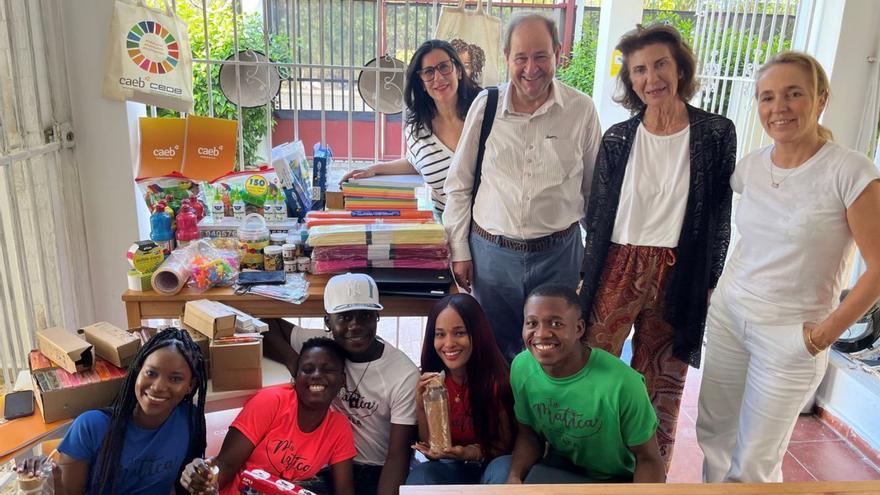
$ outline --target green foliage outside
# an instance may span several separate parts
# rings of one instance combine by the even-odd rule
[[[742,74],[746,65],[754,60],[763,61],[768,53],[776,53],[790,48],[790,35],[783,43],[781,34],[774,34],[768,42],[756,34],[750,36],[733,29],[729,29],[722,32],[718,39],[708,41],[712,51],[704,56],[703,63],[711,63],[720,67],[720,75]],[[582,39],[578,41],[573,50],[571,59],[558,72],[560,80],[588,94],[592,94],[598,41],[598,12],[595,17],[585,16]],[[692,45],[695,25],[695,19],[673,11],[650,12],[645,16],[643,24],[666,23],[676,28],[687,42]],[[733,84],[727,84],[724,89],[725,93],[720,100],[720,105],[712,110],[722,113],[726,111]],[[789,22],[789,29],[793,28],[794,22]]]
[[[260,13],[245,13],[233,15],[227,0],[212,0],[207,3],[207,30],[209,34],[210,60],[224,60],[235,52],[233,23],[237,21],[239,51],[250,49],[265,53],[266,42],[263,36],[263,20]],[[243,169],[265,160],[260,143],[269,136],[266,107],[242,108],[242,140],[239,144],[243,149],[244,164],[237,163],[237,169]],[[194,59],[206,59],[205,27],[201,8],[193,6],[193,2],[177,2],[177,14],[187,23],[190,44]],[[195,62],[193,68],[194,115],[211,116],[207,80],[207,64]],[[219,87],[220,64],[211,64],[211,74],[214,118],[238,119],[238,107],[226,99]],[[290,62],[290,41],[285,34],[269,34],[269,59],[276,62]],[[156,113],[160,116],[177,116],[176,112],[160,109]],[[281,69],[282,80],[287,77],[286,71]]]
[[[586,15],[584,19],[582,36],[572,49],[572,54],[567,64],[558,71],[558,78],[567,84],[580,90],[587,94],[592,95],[594,80],[597,50],[598,46],[598,12],[593,12],[594,15]]]

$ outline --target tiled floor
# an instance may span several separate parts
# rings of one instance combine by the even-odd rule
[[[880,480],[880,470],[841,437],[813,415],[802,415],[799,419],[783,462],[783,474],[785,481]],[[701,468],[703,457],[696,441],[695,424],[701,372],[691,368],[686,383],[676,439],[676,445],[668,478],[669,483],[699,483],[701,479]]]

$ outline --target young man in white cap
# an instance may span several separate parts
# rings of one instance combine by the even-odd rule
[[[375,281],[366,274],[349,273],[332,277],[325,287],[324,298],[326,331],[300,328],[280,319],[269,321],[271,335],[278,355],[283,356],[288,366],[295,366],[299,351],[305,341],[315,336],[326,336],[326,332],[347,351],[345,384],[333,404],[348,417],[353,427],[357,452],[354,470],[355,491],[359,495],[391,495],[397,493],[409,470],[410,446],[415,438],[417,419],[415,403],[415,392],[419,374],[418,369],[406,355],[377,336],[378,311],[382,310]],[[277,349],[281,334],[289,345],[287,349]]]

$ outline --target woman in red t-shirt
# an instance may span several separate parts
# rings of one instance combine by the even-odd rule
[[[344,351],[335,341],[325,338],[314,338],[303,343],[293,385],[284,385],[263,389],[248,401],[231,426],[217,457],[212,459],[196,459],[185,468],[181,478],[181,484],[192,493],[217,493],[218,487],[222,494],[238,494],[244,471],[261,470],[274,477],[298,484],[314,477],[323,466],[330,464],[334,495],[354,495],[353,460],[356,454],[351,426],[344,415],[328,408],[344,383]],[[219,468],[219,473],[212,474],[212,465]]]
[[[416,397],[420,442],[412,446],[431,460],[413,468],[407,480],[406,485],[469,484],[478,482],[486,463],[496,457],[511,452],[514,438],[513,399],[509,381],[509,367],[496,344],[489,322],[476,299],[467,294],[453,294],[442,299],[433,307],[428,317],[421,358],[423,374],[417,386]],[[441,371],[445,371],[445,384],[448,394],[452,446],[439,456],[429,450],[427,421],[422,396],[426,382]]]

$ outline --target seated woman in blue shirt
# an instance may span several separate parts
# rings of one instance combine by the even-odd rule
[[[207,377],[204,358],[199,348],[185,331],[170,327],[154,336],[140,349],[125,378],[119,393],[110,408],[87,411],[76,418],[58,448],[60,457],[54,470],[57,494],[165,494],[183,490],[177,482],[184,466],[194,458],[203,457],[206,444],[206,432],[204,410]],[[33,470],[39,467],[30,462],[25,469]]]

